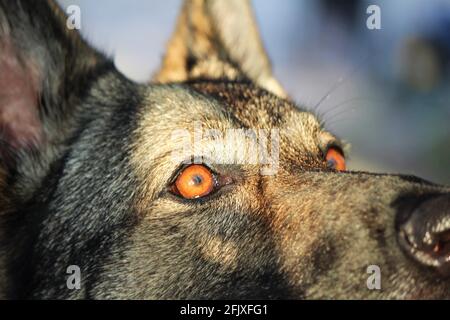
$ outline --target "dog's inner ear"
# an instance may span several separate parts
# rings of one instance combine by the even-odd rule
[[[286,96],[285,92],[273,75],[270,63],[259,35],[249,0],[186,0],[178,20],[176,29],[169,43],[161,68],[154,78],[156,82],[164,83],[171,82],[180,82],[200,78],[218,79],[223,78],[232,80],[247,78],[262,87],[282,97]]]
[[[75,30],[69,30],[66,26],[66,18],[63,12],[55,2],[50,0],[36,3],[17,1],[0,1],[0,163],[8,162],[9,158],[31,149],[37,150],[45,144],[62,140],[62,132],[67,131],[65,120],[69,118],[73,108],[67,107],[77,100],[88,81],[89,74],[103,57],[86,45]]]
[[[3,144],[8,144],[7,147],[14,148],[26,147],[39,144],[42,139],[42,129],[40,123],[38,108],[40,87],[40,83],[38,67],[30,61],[23,61],[12,43],[10,38],[3,37],[0,42],[0,131]]]

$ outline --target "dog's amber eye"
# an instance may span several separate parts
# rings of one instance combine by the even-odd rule
[[[214,189],[216,183],[215,182],[214,174],[212,173],[210,169],[203,165],[198,165],[194,164],[187,167],[179,174],[173,186],[172,187],[172,191],[186,199],[194,199],[202,197],[207,195],[211,193]]]
[[[339,148],[331,147],[327,150],[326,157],[327,165],[331,168],[338,171],[342,171],[346,170],[346,167],[345,158],[342,152]]]

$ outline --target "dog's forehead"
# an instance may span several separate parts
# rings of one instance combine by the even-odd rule
[[[286,99],[280,98],[273,94],[250,83],[242,82],[211,82],[195,82],[190,85],[208,98],[212,98],[218,101],[230,118],[237,119],[240,126],[255,130],[259,129],[274,130],[278,130],[281,140],[281,147],[285,153],[298,149],[302,152],[309,151],[317,151],[317,146],[325,144],[329,141],[336,140],[334,136],[323,129],[319,120],[314,114],[300,108],[290,101]]]
[[[168,133],[174,130],[186,129],[191,130],[198,124],[208,129],[213,129],[224,131],[229,129],[272,130],[278,130],[282,144],[281,148],[293,149],[298,148],[302,151],[315,151],[318,144],[326,144],[326,140],[334,140],[333,135],[323,129],[319,120],[313,113],[301,109],[289,100],[280,98],[250,83],[244,82],[204,81],[195,81],[180,85],[166,85],[150,88],[147,93],[144,115],[149,121],[145,121],[145,125],[153,127],[155,132],[159,127],[164,128],[163,132]],[[150,119],[159,119],[154,121]]]
[[[204,82],[194,82],[190,84],[191,87],[208,97],[217,100],[225,107],[226,111],[230,113],[244,126],[250,128],[279,128],[291,125],[290,121],[299,122],[305,122],[305,125],[310,125],[319,126],[319,121],[312,121],[311,114],[305,112],[301,112],[294,104],[287,100],[278,97],[273,94],[250,83],[244,82],[234,82],[206,81]]]

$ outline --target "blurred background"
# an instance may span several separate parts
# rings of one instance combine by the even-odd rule
[[[351,144],[349,169],[410,173],[441,183],[450,183],[450,0],[380,0],[253,0],[254,9],[264,43],[272,61],[275,74],[297,103],[322,115],[328,129]],[[174,28],[181,0],[102,0],[98,1],[78,0],[58,0],[63,7],[73,4],[81,7],[82,33],[91,44],[113,57],[118,69],[130,78],[140,82],[148,80],[159,65],[168,39]],[[372,3],[381,8],[381,30],[369,30],[365,24],[369,14],[365,12]]]

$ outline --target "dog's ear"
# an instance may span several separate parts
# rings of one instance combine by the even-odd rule
[[[60,7],[53,1],[18,1],[0,0],[0,163],[4,166],[17,159],[17,155],[21,155],[32,149],[34,153],[50,145],[58,143],[65,137],[64,133],[68,131],[68,120],[76,110],[72,108],[87,90],[94,69],[106,60],[82,41],[77,31],[68,28],[67,19]]]
[[[178,20],[176,29],[171,39],[161,68],[154,78],[155,81],[164,83],[185,81],[196,78],[226,78],[230,79],[247,78],[264,88],[282,97],[286,95],[279,83],[273,76],[270,63],[260,38],[249,0],[186,0]]]

